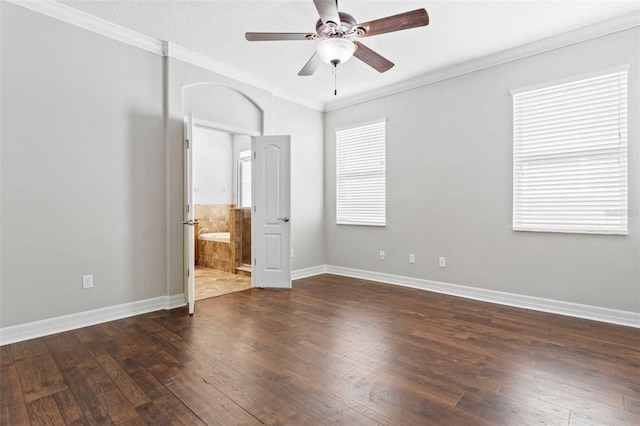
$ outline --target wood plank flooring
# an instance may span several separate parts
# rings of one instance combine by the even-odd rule
[[[457,298],[418,290],[329,275],[323,275],[295,281],[293,290],[253,289],[197,302],[193,318],[183,309],[157,312],[0,347],[0,425],[113,425],[256,425],[261,424],[326,425],[640,425],[640,330]]]

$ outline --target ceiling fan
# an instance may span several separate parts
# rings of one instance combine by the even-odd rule
[[[313,0],[320,17],[316,24],[316,33],[278,33],[248,32],[244,34],[248,41],[308,40],[322,40],[318,45],[315,53],[299,72],[299,76],[308,76],[313,74],[323,62],[333,65],[334,68],[354,56],[381,73],[387,71],[395,65],[390,61],[355,39],[429,25],[429,18],[425,9],[420,9],[362,23],[358,23],[353,16],[338,10],[337,0]]]

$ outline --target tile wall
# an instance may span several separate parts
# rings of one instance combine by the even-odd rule
[[[232,214],[234,217],[233,222],[235,226],[234,234],[242,238],[235,238],[236,263],[239,267],[243,264],[250,265],[252,257],[251,254],[251,210],[247,208],[237,208],[232,210]]]
[[[195,228],[196,235],[204,233],[230,232],[231,241],[235,241],[235,227],[231,226],[235,219],[235,204],[196,204],[194,207],[194,217],[198,219],[199,223]],[[236,244],[230,243],[198,240],[196,236],[196,264],[200,266],[204,266],[213,268],[227,272],[235,273],[236,259]]]
[[[241,209],[242,223],[242,238],[241,263],[250,265],[252,256],[251,253],[251,209]]]
[[[236,274],[236,267],[245,264],[251,264],[251,209],[236,208],[234,204],[196,204],[194,210],[194,217],[199,219],[199,223],[195,228],[196,236],[203,233],[230,232],[230,243],[200,240],[196,239],[196,265],[209,267]]]
[[[230,211],[235,208],[235,204],[195,204],[194,209],[194,217],[199,219],[200,225],[199,223],[200,230],[207,228],[206,232],[230,232]]]

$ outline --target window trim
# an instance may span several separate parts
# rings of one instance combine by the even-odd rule
[[[618,66],[604,69],[596,71],[546,82],[520,88],[510,90],[510,95],[515,95],[523,93],[551,87],[575,82],[618,72],[630,71],[631,67],[630,63]]]
[[[239,151],[237,159],[236,158],[237,164],[237,204],[236,204],[238,208],[247,209],[251,209],[252,200],[249,206],[244,206],[242,202],[244,197],[243,185],[244,181],[243,176],[243,166],[245,163],[249,163],[249,167],[252,167],[251,148],[247,148]],[[250,197],[252,197],[252,184],[250,181],[249,185]]]
[[[335,128],[334,130],[335,140],[335,176],[336,180],[335,185],[335,221],[336,225],[345,226],[343,225],[382,227],[387,227],[387,138],[387,118],[373,119]],[[356,221],[341,220],[338,213],[339,205],[339,199],[340,191],[338,187],[340,182],[338,175],[339,170],[338,166],[339,162],[338,153],[338,133],[343,131],[352,130],[380,124],[384,124],[384,138],[383,142],[384,156],[384,209],[382,219],[383,223],[368,222],[364,220]]]
[[[628,211],[629,193],[629,75],[630,65],[625,65],[605,69],[590,73],[509,91],[513,98],[512,105],[513,133],[512,147],[513,151],[512,200],[512,227],[513,231],[590,234],[607,235],[628,235],[629,223]],[[539,90],[552,89],[558,86],[569,85],[591,79],[601,78],[624,73],[626,80],[625,94],[621,95],[618,88],[618,110],[624,112],[624,119],[618,123],[618,133],[621,139],[623,153],[619,155],[624,157],[625,165],[617,169],[626,175],[618,179],[619,183],[618,189],[624,189],[624,198],[616,208],[620,213],[620,225],[615,227],[603,225],[599,228],[589,228],[589,224],[585,223],[583,227],[579,228],[579,222],[564,222],[566,228],[550,226],[531,226],[531,222],[525,223],[517,221],[518,212],[517,203],[521,194],[517,194],[517,167],[528,159],[521,159],[522,154],[518,152],[517,144],[523,142],[519,138],[516,105],[516,99],[518,95],[531,93]],[[520,126],[532,126],[531,122],[521,122]],[[580,156],[576,154],[568,157],[576,161]],[[586,180],[590,177],[588,172],[582,175]],[[517,155],[520,155],[520,162],[517,162]],[[556,147],[561,147],[563,143],[559,143]],[[556,172],[563,170],[557,167]],[[624,98],[624,104],[619,103]]]

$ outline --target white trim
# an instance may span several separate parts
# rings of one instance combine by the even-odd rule
[[[387,223],[387,156],[386,119],[378,121],[369,124],[343,128],[342,130],[335,129],[335,175],[336,179],[335,188],[335,221],[336,225],[385,227]],[[360,155],[353,155],[356,151]]]
[[[292,271],[291,278],[295,280],[322,274],[330,274],[362,279],[397,285],[509,306],[627,326],[640,328],[640,313],[618,310],[522,295],[415,278],[329,265],[316,266]],[[4,328],[0,328],[0,346],[97,324],[164,309],[173,309],[187,305],[183,294],[165,296],[104,308]]]
[[[166,48],[165,55],[171,58],[179,60],[219,74],[240,82],[271,92],[275,90],[275,86],[242,70],[240,70],[228,64],[188,49],[171,42],[166,42]]]
[[[167,41],[165,53],[168,57],[182,61],[199,67],[229,78],[237,82],[243,83],[268,92],[273,96],[296,103],[303,106],[320,111],[324,111],[324,106],[322,103],[314,102],[302,96],[298,95],[282,90],[276,85],[243,70],[220,61],[190,50]]]
[[[326,273],[327,271],[327,265],[319,265],[313,267],[305,268],[292,271],[291,278],[293,280],[295,280],[309,277]]]
[[[591,320],[614,324],[640,328],[640,312],[623,311],[594,306],[504,292],[459,285],[422,279],[329,265],[322,265],[301,270],[307,272],[304,277],[326,273],[408,287],[497,304]]]
[[[364,93],[327,103],[324,110],[326,112],[339,109],[388,96],[473,72],[521,59],[548,51],[640,26],[640,15],[636,13],[631,13],[610,20],[555,36],[474,60],[455,65],[421,75],[417,77]]]
[[[640,312],[630,312],[568,302],[485,289],[415,278],[362,270],[326,265],[326,273],[376,281],[391,284],[414,288],[466,298],[515,307],[610,323],[615,324],[640,328]]]
[[[283,90],[277,86],[253,75],[243,70],[169,42],[158,40],[137,32],[57,2],[58,1],[6,0],[12,3],[42,14],[105,36],[115,40],[162,56],[166,56],[186,62],[229,78],[237,82],[246,84],[269,92],[272,96],[293,102],[306,107],[320,111],[324,111],[324,104],[312,101],[303,96],[297,95]]]
[[[12,3],[43,14],[159,55],[168,56],[200,67],[240,82],[270,92],[272,96],[287,100],[320,111],[326,112],[384,97],[469,73],[577,43],[640,26],[640,16],[635,12],[606,21],[475,60],[433,71],[411,79],[370,91],[324,104],[307,99],[303,96],[284,91],[280,87],[251,75],[245,71],[171,43],[158,40],[54,1],[6,0]]]
[[[42,14],[105,36],[121,42],[159,55],[163,55],[162,46],[162,42],[153,38],[81,11],[66,5],[53,1],[13,0],[6,0],[12,3]]]
[[[550,82],[542,83],[526,87],[510,90],[510,95],[514,95],[525,92],[566,84],[576,81],[584,80],[592,78],[606,75],[631,70],[631,64],[625,64],[619,66],[605,69],[584,74],[576,76],[568,77]]]
[[[368,120],[348,125],[341,126],[334,129],[334,133],[336,133],[340,131],[349,130],[354,128],[367,126],[380,123],[387,123],[387,117],[382,117],[384,118]]]
[[[13,326],[5,327],[0,329],[0,346],[44,336],[120,319],[164,309],[172,309],[186,305],[184,294],[169,296],[164,296],[97,309]]]
[[[168,296],[164,296],[165,300],[165,305],[164,303],[163,309],[167,310],[174,309],[180,307],[186,306],[187,302],[184,292],[180,294]]]
[[[620,67],[615,70],[601,71],[584,78],[575,77],[561,84],[551,84],[513,94],[513,165],[512,230],[517,231],[532,231],[616,235],[628,235],[628,68]]]
[[[194,117],[193,122],[194,126],[223,132],[228,133],[233,135],[254,136],[260,136],[261,132],[253,130],[244,129],[237,127],[221,123],[218,123],[202,119],[199,119]]]

